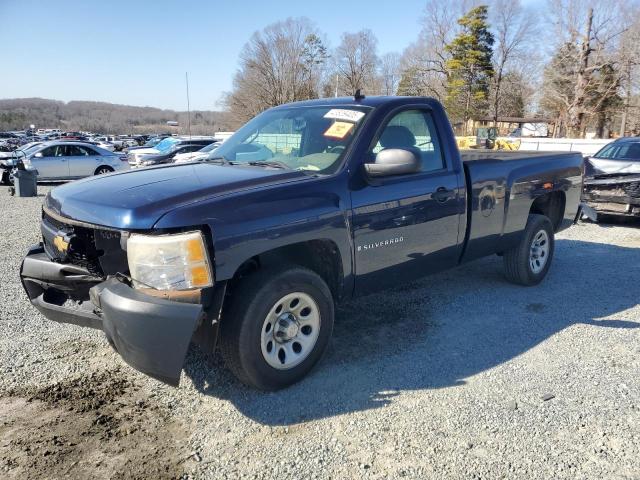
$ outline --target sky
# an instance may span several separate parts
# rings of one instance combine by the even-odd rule
[[[2,69],[0,76],[0,98],[40,97],[61,100],[93,100],[124,104],[186,110],[185,71],[189,74],[191,109],[219,110],[221,94],[230,90],[240,51],[251,35],[271,23],[291,17],[307,16],[323,32],[330,47],[338,46],[342,32],[369,28],[377,35],[380,54],[392,51],[400,52],[418,37],[425,0],[399,0],[395,2],[367,0],[246,0],[227,1],[182,0],[130,1],[67,0],[63,1],[0,0],[0,37]]]
[[[2,71],[0,75],[0,98],[40,97],[66,101],[75,100],[91,100],[133,105],[186,110],[185,71],[189,76],[191,109],[219,110],[222,93],[230,90],[240,51],[252,34],[271,23],[291,17],[309,17],[326,37],[328,47],[337,47],[342,32],[355,32],[365,28],[371,29],[378,38],[379,54],[395,51],[400,53],[418,38],[425,0],[228,0],[64,0],[0,0],[0,36]],[[524,0],[525,4],[539,3],[543,0]]]

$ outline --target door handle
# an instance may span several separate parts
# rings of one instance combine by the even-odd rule
[[[439,187],[432,195],[432,196],[437,202],[442,203],[446,202],[448,200],[454,196],[454,192],[453,190],[449,190],[444,187]]]

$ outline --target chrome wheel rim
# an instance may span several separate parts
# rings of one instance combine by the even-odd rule
[[[99,175],[106,174],[111,172],[111,170],[104,168],[102,168],[97,171],[97,175]]]
[[[261,336],[261,349],[263,357],[270,366],[279,370],[288,370],[298,365],[308,357],[314,348],[320,332],[321,318],[318,306],[310,295],[300,292],[295,292],[286,295],[273,305],[263,322]]]
[[[549,236],[545,230],[540,230],[534,237],[530,249],[530,256],[529,261],[531,270],[535,274],[540,273],[546,265],[549,253]]]

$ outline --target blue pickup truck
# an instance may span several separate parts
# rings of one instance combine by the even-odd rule
[[[578,153],[472,151],[461,155],[443,108],[435,99],[414,97],[358,97],[323,99],[277,106],[255,117],[200,163],[161,166],[85,179],[54,188],[45,198],[41,218],[42,242],[29,250],[21,266],[21,280],[31,302],[47,319],[102,329],[111,345],[131,367],[169,384],[178,385],[186,352],[192,341],[211,352],[218,344],[229,369],[244,383],[265,391],[285,387],[303,378],[319,360],[331,337],[336,304],[489,255],[501,255],[507,280],[526,286],[538,284],[548,272],[554,253],[554,233],[570,226],[579,214],[582,183],[582,156]]]

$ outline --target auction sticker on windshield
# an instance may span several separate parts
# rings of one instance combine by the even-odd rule
[[[357,123],[366,113],[356,110],[340,109],[330,109],[324,116],[324,118],[333,119],[352,122]]]
[[[343,139],[351,130],[355,124],[347,122],[336,121],[324,132],[324,136],[340,139]]]

